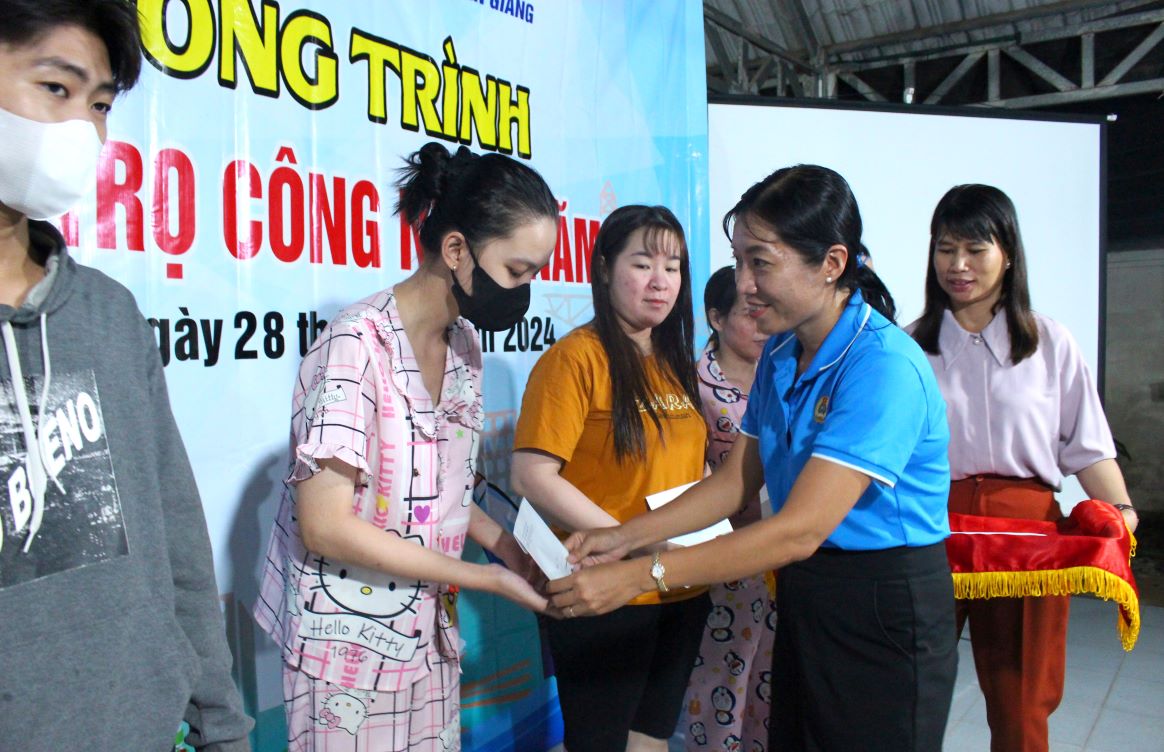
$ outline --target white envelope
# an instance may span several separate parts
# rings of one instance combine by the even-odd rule
[[[523,550],[530,555],[549,579],[558,579],[570,575],[572,570],[568,560],[568,551],[529,502],[522,498],[515,521],[513,535]]]
[[[705,542],[734,531],[728,519],[724,519],[702,530],[689,533],[669,539],[669,542],[683,546],[690,546]],[[696,483],[692,482],[647,496],[646,501],[649,508],[653,510],[661,507],[673,500]]]

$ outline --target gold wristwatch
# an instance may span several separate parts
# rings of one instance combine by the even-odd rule
[[[657,552],[654,555],[652,565],[650,570],[650,574],[655,581],[658,591],[662,593],[666,593],[670,590],[663,580],[666,572],[665,568],[660,559],[661,554]]]

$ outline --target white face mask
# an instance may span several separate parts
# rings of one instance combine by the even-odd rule
[[[24,118],[0,108],[0,203],[32,219],[43,220],[55,217],[69,210],[92,190],[102,144],[95,125],[85,120],[73,120],[57,123],[44,123]]]

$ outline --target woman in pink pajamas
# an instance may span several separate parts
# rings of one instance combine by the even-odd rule
[[[535,611],[545,610],[546,601],[519,572],[531,571],[517,543],[471,501],[482,417],[480,329],[508,329],[528,308],[530,279],[547,262],[556,240],[557,203],[543,179],[528,166],[499,155],[476,156],[464,147],[454,155],[433,142],[411,156],[402,173],[399,211],[417,230],[425,259],[414,275],[339,312],[302,361],[292,403],[290,471],[268,550],[255,618],[281,647],[289,747],[294,751],[319,752],[460,750],[459,685],[461,645],[455,611],[456,593],[461,586],[494,592]],[[481,565],[460,560],[467,536],[511,566]]]
[[[756,752],[767,749],[770,700],[770,672],[775,624],[774,604],[766,577],[759,575],[711,587],[712,604],[695,669],[690,678],[680,725],[689,751],[741,749]],[[713,470],[719,465],[738,436],[757,362],[765,341],[736,292],[733,267],[723,267],[711,276],[704,291],[705,312],[713,335],[697,366],[703,415],[708,427],[707,461]],[[761,502],[758,496],[729,520],[736,529],[760,519]]]

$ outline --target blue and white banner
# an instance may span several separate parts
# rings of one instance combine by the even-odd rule
[[[551,342],[590,318],[589,255],[599,223],[614,207],[630,203],[662,203],[675,211],[689,233],[697,291],[708,270],[706,87],[701,4],[682,0],[347,0],[138,0],[148,62],[142,84],[116,104],[93,199],[61,221],[75,256],[130,286],[156,332],[176,413],[199,481],[245,697],[259,721],[255,740],[260,751],[284,749],[278,653],[250,621],[262,553],[288,465],[288,420],[293,377],[301,356],[337,309],[405,277],[418,265],[417,241],[393,214],[395,172],[405,155],[431,140],[510,155],[539,169],[554,189],[560,208],[558,244],[551,263],[536,282],[528,317],[509,331],[486,335],[485,404],[488,412],[482,458],[494,507],[504,506],[514,420],[529,369]],[[467,645],[463,695],[466,750],[543,750],[561,740],[555,689],[545,674],[534,616],[491,597],[472,593],[462,600],[461,616]]]

